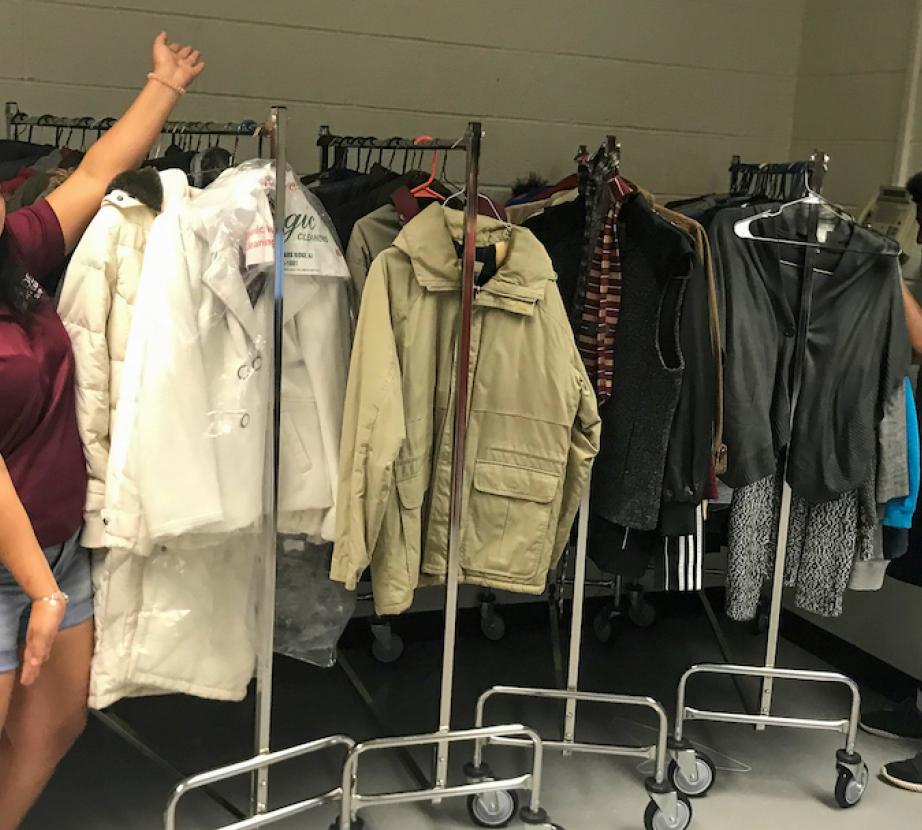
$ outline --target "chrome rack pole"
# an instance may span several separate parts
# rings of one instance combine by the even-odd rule
[[[270,124],[276,179],[274,215],[275,245],[274,270],[274,304],[272,362],[273,367],[272,476],[271,486],[267,487],[267,538],[263,561],[261,594],[257,609],[257,656],[256,679],[255,746],[256,755],[268,755],[271,751],[271,731],[278,518],[277,508],[279,483],[283,316],[284,294],[284,230],[286,214],[287,156],[287,107],[276,106],[271,109]],[[269,785],[269,767],[261,766],[251,776],[250,815],[262,815],[268,811]]]
[[[577,529],[576,555],[570,633],[570,645],[567,684],[567,691],[576,693],[579,689],[579,683],[586,576],[586,566],[589,526],[590,480],[591,472],[580,504]],[[566,703],[564,727],[564,744],[572,744],[575,740],[577,713],[577,697],[568,697]]]
[[[465,179],[467,199],[465,206],[461,295],[459,330],[457,343],[456,394],[453,437],[449,541],[446,582],[445,623],[438,732],[447,733],[451,730],[460,569],[460,552],[464,499],[464,467],[468,420],[470,358],[477,223],[479,207],[478,185],[482,130],[481,122],[469,122],[466,140],[466,175]],[[441,740],[436,746],[434,786],[438,790],[447,786],[449,743]]]
[[[778,525],[775,562],[771,595],[770,617],[764,668],[773,670],[776,666],[778,648],[780,637],[780,622],[784,584],[784,579],[792,497],[792,492],[785,475]],[[760,711],[761,715],[766,716],[771,714],[774,677],[767,675],[763,682]],[[760,725],[756,728],[761,731],[765,729],[765,725]]]
[[[16,102],[8,101],[5,105],[5,122],[6,126],[5,135],[5,139],[12,139],[13,137],[12,121],[14,116],[19,112],[18,104]]]
[[[764,669],[775,670],[780,636],[780,628],[792,495],[792,491],[787,479],[787,456],[782,467],[783,484],[777,537],[765,662]],[[790,421],[793,428],[794,415],[802,387],[804,357],[804,331],[798,330],[795,347],[792,397],[790,411]],[[810,187],[816,194],[821,192],[828,165],[828,156],[820,150],[815,150],[811,160]],[[763,678],[760,714],[767,717],[771,714],[774,678],[770,673]],[[811,247],[806,249],[801,291],[805,291],[812,278],[816,249]],[[810,239],[817,239],[818,209],[813,211],[809,226]],[[810,297],[801,297],[801,309]],[[764,731],[765,724],[756,726],[759,731]]]

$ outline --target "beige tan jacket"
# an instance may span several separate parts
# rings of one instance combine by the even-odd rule
[[[460,292],[460,266],[453,240],[461,240],[462,213],[433,204],[408,224],[395,241],[373,264],[365,287],[348,384],[342,443],[336,540],[331,577],[353,588],[370,563],[377,613],[394,615],[409,608],[417,585],[444,579],[447,560],[455,364]],[[509,254],[496,275],[477,291],[472,325],[470,406],[461,547],[462,581],[536,595],[544,590],[547,574],[563,550],[599,444],[600,423],[595,396],[582,364],[546,252],[530,231],[480,216],[477,246],[509,241]]]

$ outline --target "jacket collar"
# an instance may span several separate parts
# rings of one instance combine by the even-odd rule
[[[187,175],[183,170],[175,169],[160,171],[159,175],[163,193],[161,210],[166,210],[180,205],[187,200],[195,189],[189,186]]]
[[[531,232],[489,217],[478,216],[476,246],[483,247],[509,241],[509,251],[506,259],[496,274],[478,291],[475,303],[529,316],[534,313],[536,303],[544,299],[547,282],[556,279],[552,263],[544,248]],[[463,239],[464,213],[433,203],[408,223],[395,240],[395,246],[411,259],[415,276],[422,287],[430,291],[459,291],[461,284],[461,265],[453,242]]]

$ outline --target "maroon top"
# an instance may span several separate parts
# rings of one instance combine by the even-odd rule
[[[6,306],[0,304],[0,452],[8,468],[16,490],[28,514],[40,544],[45,547],[66,542],[81,526],[86,493],[86,468],[76,420],[75,385],[75,363],[69,337],[50,300],[43,292],[33,316],[24,324],[18,323]],[[44,200],[8,215],[2,232],[9,235],[10,247],[31,276],[39,281],[64,260],[65,246],[61,226],[51,206]]]

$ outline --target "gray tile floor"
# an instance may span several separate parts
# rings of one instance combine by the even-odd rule
[[[850,811],[837,810],[832,799],[838,735],[777,729],[759,734],[746,727],[694,723],[689,736],[708,750],[722,771],[712,794],[695,802],[695,829],[718,830],[922,828],[922,796],[900,792],[875,780],[861,805]],[[29,830],[157,830],[172,779],[94,721],[24,826]],[[677,679],[689,664],[719,659],[703,616],[666,616],[651,630],[626,629],[616,641],[603,647],[588,636],[584,654],[584,688],[653,695],[672,709]],[[199,771],[248,756],[252,709],[249,705],[220,705],[173,697],[127,702],[117,709],[161,752],[188,771]],[[569,830],[632,830],[643,827],[645,771],[637,761],[583,756],[566,759],[549,754],[544,801],[552,817]],[[274,745],[279,748],[340,731],[361,740],[376,735],[376,726],[339,670],[323,671],[280,660],[276,688]],[[458,651],[456,724],[470,725],[475,697],[491,683],[553,685],[553,673],[547,629],[510,627],[504,643],[488,643],[474,633],[462,638]],[[347,652],[396,732],[428,731],[436,720],[439,643],[410,643],[401,662],[392,666],[378,666],[362,648]],[[439,808],[418,805],[377,810],[365,816],[369,830],[414,830],[470,827],[462,802],[447,802]],[[580,710],[580,736],[586,740],[644,744],[652,739],[651,719],[627,710],[587,706]],[[331,785],[338,775],[337,757],[290,763],[273,776],[273,803],[298,799]],[[789,684],[778,687],[777,714],[840,716],[847,705],[847,694],[827,686]],[[494,721],[522,721],[554,737],[561,719],[557,704],[525,701],[497,702],[491,713]],[[362,789],[381,792],[414,785],[395,757],[370,758],[362,774]],[[203,796],[191,796],[181,812],[180,830],[212,830],[229,823],[227,816]],[[739,707],[734,688],[725,678],[704,678],[693,687],[692,702],[707,707]],[[882,763],[917,751],[909,745],[862,736],[858,747],[875,773]],[[741,627],[730,627],[731,638],[741,660],[759,661],[760,642]],[[327,810],[274,825],[284,829],[327,830],[333,815]],[[518,774],[527,759],[513,750],[496,749],[490,757],[500,774]],[[821,667],[820,661],[786,642],[781,652],[784,666]],[[228,798],[243,804],[248,782],[240,780],[221,789]],[[462,746],[454,755],[452,766],[457,777],[470,752]],[[417,760],[428,770],[428,756],[420,754]],[[869,694],[866,706],[883,702]]]

